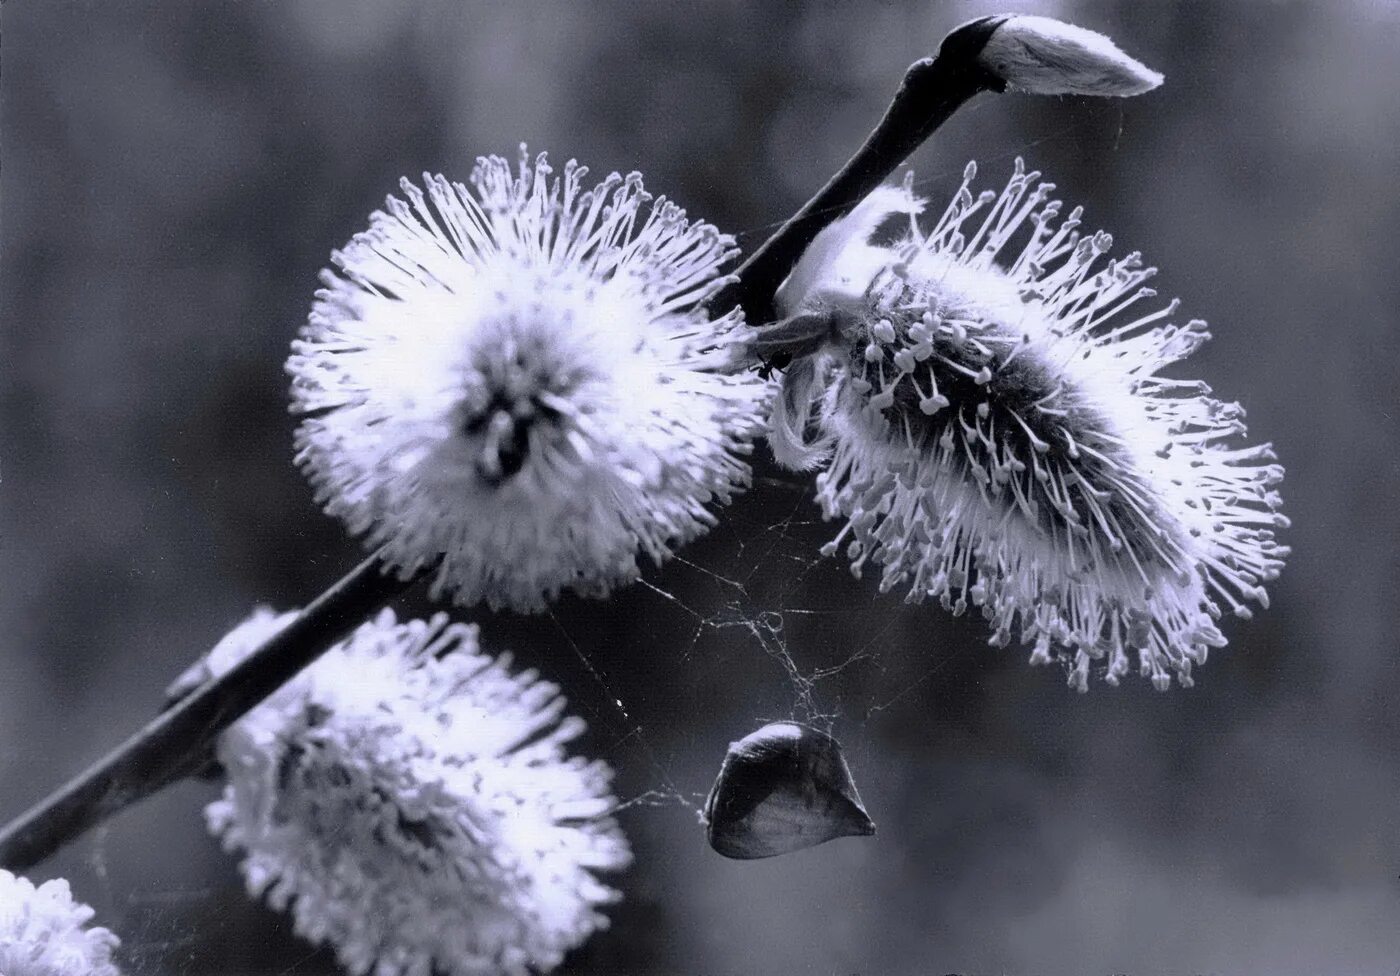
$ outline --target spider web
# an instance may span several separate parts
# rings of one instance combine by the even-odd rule
[[[820,517],[810,491],[776,478],[763,478],[754,491],[782,489],[787,498],[777,519],[757,522],[741,508],[723,511],[706,545],[711,557],[703,561],[683,551],[672,558],[675,565],[666,575],[677,577],[680,585],[669,587],[651,578],[642,578],[636,586],[684,621],[681,641],[663,650],[683,663],[693,663],[711,639],[722,638],[739,650],[764,656],[788,684],[791,703],[786,718],[831,731],[839,713],[823,703],[818,690],[823,682],[860,661],[871,659],[868,647],[859,648],[833,666],[804,667],[789,636],[790,619],[834,613],[829,609],[797,605],[809,575],[826,563],[811,540]],[[619,803],[617,812],[633,807],[679,804],[700,814],[697,794],[682,789],[650,740],[644,725],[636,720],[599,665],[570,634],[564,622],[551,611],[556,626],[615,712],[613,749],[633,743],[662,784]]]
[[[723,511],[700,555],[683,549],[666,572],[649,574],[635,585],[658,607],[680,619],[681,638],[655,651],[700,669],[724,666],[715,654],[747,655],[765,663],[773,677],[785,685],[786,713],[756,717],[755,725],[732,730],[735,740],[768,721],[795,721],[832,734],[853,720],[827,689],[854,668],[865,668],[887,689],[853,709],[865,717],[893,706],[949,665],[952,656],[932,657],[915,675],[894,674],[878,653],[902,618],[876,599],[870,583],[835,584],[842,597],[855,590],[865,597],[860,604],[830,601],[831,577],[850,577],[845,564],[819,555],[819,547],[836,529],[821,518],[810,475],[760,478],[751,493],[770,495],[766,506],[737,505]],[[582,705],[609,733],[606,751],[624,762],[639,761],[648,767],[658,784],[618,803],[615,813],[637,806],[682,806],[701,816],[704,793],[685,789],[646,728],[616,689],[617,682],[559,615],[551,613],[555,626],[595,685],[609,715],[595,706]],[[839,618],[858,621],[863,636],[854,641],[828,641],[825,655],[816,652],[813,638],[828,623]],[[723,756],[722,742],[713,756],[715,773]],[[743,681],[734,693],[744,697]]]
[[[701,558],[685,550],[674,558],[665,585],[652,574],[635,584],[653,603],[683,620],[682,639],[655,651],[699,668],[724,666],[710,658],[722,650],[764,661],[773,677],[786,685],[787,713],[756,716],[753,726],[734,728],[728,738],[737,739],[769,721],[794,721],[836,735],[899,703],[929,682],[968,650],[964,643],[925,658],[913,672],[884,660],[880,652],[905,618],[890,605],[899,603],[896,597],[877,598],[871,581],[853,582],[844,562],[819,555],[819,546],[836,532],[836,526],[821,519],[810,475],[794,475],[787,479],[763,478],[751,491],[780,493],[783,511],[776,518],[756,519],[745,505],[723,511]],[[657,784],[618,803],[614,813],[637,807],[681,806],[701,817],[705,793],[686,789],[610,676],[560,616],[551,613],[557,629],[595,685],[605,708],[586,704],[578,688],[571,689],[574,702],[591,713],[592,724],[608,729],[606,751],[618,763],[641,762]],[[872,693],[848,708],[830,689],[857,668]],[[824,655],[817,648],[824,625],[839,619],[857,622],[858,639],[827,641]],[[713,772],[718,773],[725,739],[716,743]],[[742,699],[746,692],[741,681],[734,693]],[[846,577],[847,583],[832,583],[832,578]],[[841,600],[831,601],[833,587]],[[844,599],[855,594],[858,604]]]

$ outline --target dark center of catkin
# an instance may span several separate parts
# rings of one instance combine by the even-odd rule
[[[345,839],[346,830],[356,825],[368,829],[375,844],[397,852],[427,873],[440,869],[440,854],[451,835],[451,829],[431,812],[415,818],[405,812],[388,789],[376,783],[367,783],[339,761],[328,757],[322,744],[314,734],[289,743],[279,759],[276,775],[277,790],[272,811],[273,822],[285,824],[306,817],[308,827],[321,837]]]
[[[486,439],[487,445],[477,460],[477,474],[494,487],[506,481],[522,470],[528,455],[530,434],[533,425],[539,422],[554,422],[560,416],[558,411],[542,403],[535,396],[514,401],[496,390],[486,408],[463,419],[462,429],[467,435]]]
[[[477,476],[495,488],[518,474],[524,468],[531,451],[532,435],[543,428],[564,426],[569,421],[558,405],[570,402],[592,373],[582,365],[567,361],[549,330],[533,330],[511,336],[509,341],[476,349],[464,374],[465,393],[459,408],[459,428],[476,450],[475,465]]]
[[[1155,496],[1120,440],[1107,412],[1066,381],[1057,364],[1047,363],[1021,344],[1020,334],[999,325],[981,325],[972,333],[964,327],[936,325],[924,343],[923,358],[893,386],[893,404],[883,412],[891,425],[890,436],[924,454],[940,449],[986,497],[1014,506],[1043,531],[1060,537],[1070,532],[1115,553],[1127,545],[1139,560],[1177,562],[1181,552],[1175,520],[1161,518]],[[866,379],[875,394],[886,387],[898,370],[888,357],[871,363],[863,353],[877,338],[869,327],[851,347],[850,375]],[[928,413],[928,395],[934,386],[947,405]],[[905,325],[901,331],[910,349],[916,346]]]

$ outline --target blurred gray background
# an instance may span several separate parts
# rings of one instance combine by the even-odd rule
[[[759,485],[679,560],[606,604],[565,601],[550,618],[481,617],[491,647],[509,647],[563,685],[592,728],[586,748],[618,766],[620,796],[650,798],[622,814],[638,855],[612,926],[568,959],[574,974],[1393,974],[1400,966],[1399,462],[1395,392],[1400,375],[1400,6],[1392,2],[796,3],[495,3],[440,0],[305,0],[141,3],[11,0],[3,5],[3,280],[0,284],[0,817],[17,813],[150,717],[166,682],[259,602],[300,606],[360,557],[293,469],[283,359],[325,262],[405,175],[433,169],[464,179],[477,153],[513,153],[520,140],[603,171],[628,168],[752,248],[841,162],[874,122],[905,68],[961,20],[1007,7],[1056,14],[1106,32],[1168,77],[1159,92],[1121,103],[982,95],[913,159],[924,192],[944,198],[969,157],[997,184],[1020,153],[1120,242],[1163,267],[1160,289],[1212,323],[1216,337],[1185,370],[1249,406],[1252,438],[1274,441],[1285,465],[1292,562],[1255,621],[1226,621],[1231,647],[1213,656],[1194,690],[1157,694],[1144,682],[1073,695],[1058,671],[1027,668],[1022,651],[986,648],[982,626],[883,596],[815,552],[826,537],[806,481],[759,461]],[[244,895],[232,861],[204,834],[200,809],[215,787],[187,783],[128,813],[49,862],[123,939],[131,974],[324,974],[336,967]],[[768,719],[831,714],[879,833],[760,863],[729,862],[708,851],[695,813],[728,744]],[[845,663],[809,687],[791,677]]]

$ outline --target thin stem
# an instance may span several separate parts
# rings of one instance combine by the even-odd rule
[[[375,555],[364,561],[300,612],[291,623],[227,673],[208,682],[155,719],[98,762],[0,831],[0,865],[19,873],[35,865],[90,828],[199,769],[218,735],[285,683],[385,602],[402,592],[417,579],[401,580]]]
[[[366,560],[300,612],[291,624],[222,676],[207,682],[55,793],[0,830],[0,865],[19,872],[32,867],[90,828],[204,766],[217,737],[379,607],[430,572],[426,569],[410,580],[400,580],[376,555]],[[773,319],[773,294],[814,236],[871,192],[969,98],[981,91],[1001,91],[1005,85],[978,64],[977,54],[1005,17],[978,18],[948,34],[935,57],[912,64],[883,119],[847,164],[736,271],[737,281],[716,295],[708,305],[721,311],[741,304],[749,322],[766,323]],[[790,354],[782,335],[776,332],[759,346],[779,358]]]
[[[741,305],[749,322],[760,326],[775,319],[773,295],[806,248],[821,230],[845,214],[877,187],[964,103],[981,91],[1004,91],[1005,83],[978,64],[977,56],[990,36],[1005,20],[1004,15],[977,19],[947,34],[936,57],[919,60],[909,67],[883,118],[848,162],[791,218],[737,269],[737,281],[715,295],[708,304],[718,312]]]

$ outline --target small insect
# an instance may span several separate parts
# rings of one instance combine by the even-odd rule
[[[793,358],[791,353],[779,351],[768,357],[759,356],[759,366],[754,370],[761,379],[770,379],[774,372],[781,372],[787,368]]]
[[[861,801],[837,740],[822,731],[791,722],[770,723],[731,745],[706,802],[704,815],[709,843],[716,852],[733,859],[758,859],[792,852],[845,836],[870,836],[876,830]]]

